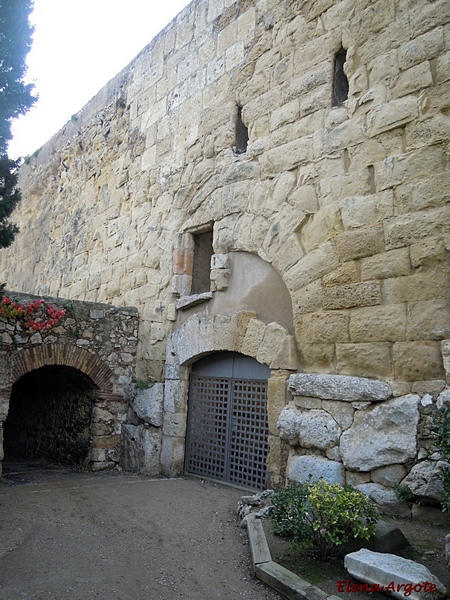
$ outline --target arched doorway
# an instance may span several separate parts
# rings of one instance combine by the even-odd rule
[[[87,464],[91,437],[90,424],[97,386],[89,377],[74,367],[59,365],[48,365],[30,371],[19,378],[12,387],[9,411],[5,424],[4,439],[5,461],[21,460],[48,463],[64,466],[83,466]]]
[[[185,468],[186,472],[253,489],[264,489],[266,485],[266,461],[268,450],[267,385],[270,372],[269,368],[250,357],[231,352],[223,352],[210,355],[196,362],[192,369],[189,392]]]

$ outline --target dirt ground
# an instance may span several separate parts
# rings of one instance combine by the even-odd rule
[[[192,478],[178,479],[152,479],[124,473],[113,472],[97,474],[56,469],[27,470],[16,465],[11,471],[5,470],[0,487],[0,600],[200,600],[245,598],[249,600],[281,600],[281,596],[253,577],[246,529],[240,529],[236,512],[237,503],[244,492],[236,489]]]

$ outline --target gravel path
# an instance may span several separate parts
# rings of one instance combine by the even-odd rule
[[[18,474],[6,473],[0,485],[0,600],[198,600],[246,598],[250,600],[279,600],[283,598],[251,576],[250,558],[246,531],[239,528],[235,511],[237,502],[243,493],[236,489],[196,479],[152,479],[124,473],[80,473],[51,469]]]

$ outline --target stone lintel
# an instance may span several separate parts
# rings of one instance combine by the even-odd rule
[[[374,380],[366,378],[341,375],[313,374],[296,374],[290,376],[288,386],[291,393],[295,396],[307,396],[319,398],[327,400],[338,400],[347,402],[362,401],[383,401],[392,396],[392,388],[386,383],[378,380]]]
[[[184,296],[180,298],[176,301],[176,310],[184,310],[191,307],[201,303],[207,301],[211,300],[213,295],[212,292],[202,292],[204,293],[189,295],[191,296]]]

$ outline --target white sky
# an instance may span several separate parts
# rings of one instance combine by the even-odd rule
[[[8,154],[13,159],[31,154],[45,143],[113,77],[119,73],[191,0],[78,0],[74,2],[65,2],[61,0],[34,0],[34,11],[29,19],[35,28],[33,45],[27,59],[28,68],[26,81],[35,83],[35,90],[39,95],[39,100],[28,114],[13,122],[13,138],[9,144]]]

